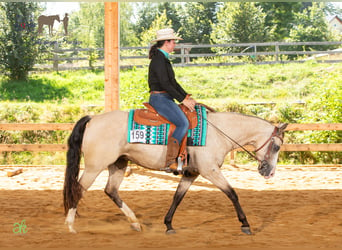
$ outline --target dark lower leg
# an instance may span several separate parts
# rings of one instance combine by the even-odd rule
[[[228,190],[223,191],[229,198],[232,202],[236,211],[237,215],[239,220],[242,224],[241,228],[243,232],[247,234],[251,234],[250,230],[250,226],[248,222],[245,214],[242,209],[238,199],[238,197],[234,189],[232,188],[231,188]]]
[[[109,190],[105,189],[105,192],[114,203],[120,208],[122,208],[122,201],[119,196],[117,190],[107,191]]]
[[[198,175],[194,175],[196,176],[187,177],[183,176],[178,186],[175,194],[173,200],[172,204],[169,210],[164,219],[164,224],[165,224],[167,228],[166,233],[174,233],[174,230],[172,226],[172,219],[177,208],[180,203],[184,197],[189,188]]]

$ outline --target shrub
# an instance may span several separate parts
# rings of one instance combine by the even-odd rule
[[[38,55],[37,28],[33,25],[31,25],[36,18],[34,15],[38,8],[38,4],[33,2],[6,2],[0,4],[0,12],[2,11],[1,15],[5,14],[5,18],[0,18],[0,28],[3,32],[0,32],[0,68],[10,79],[17,80],[26,80],[28,76],[28,72],[32,69]]]

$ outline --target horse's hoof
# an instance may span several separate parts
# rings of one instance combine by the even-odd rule
[[[167,230],[166,233],[168,235],[176,234],[176,231],[173,229],[169,229],[171,230]]]
[[[250,227],[242,226],[241,229],[242,232],[248,235],[252,235],[252,233],[250,229]]]
[[[74,224],[67,221],[65,221],[65,223],[68,227],[70,233],[72,233],[76,234],[78,232],[74,229],[73,225]]]
[[[68,225],[69,231],[71,233],[76,234],[77,232],[73,227],[72,225]]]
[[[131,223],[131,228],[136,231],[141,232],[142,230],[140,223],[136,222],[137,223]]]

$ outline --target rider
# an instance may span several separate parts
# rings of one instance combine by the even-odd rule
[[[175,102],[175,98],[179,103],[183,103],[190,111],[194,111],[194,109],[196,102],[179,84],[176,80],[172,66],[169,59],[169,53],[173,52],[177,40],[184,40],[181,38],[176,36],[173,29],[167,28],[156,31],[157,38],[150,42],[155,43],[150,49],[149,54],[150,61],[148,75],[148,82],[150,90],[150,94],[149,103],[157,112],[176,126],[176,128],[168,141],[167,148],[166,163],[166,167],[176,172],[178,164],[176,160],[178,156],[182,139],[186,135],[189,125],[189,121],[183,112]]]

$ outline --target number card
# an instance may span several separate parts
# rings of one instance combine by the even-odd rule
[[[146,130],[144,129],[135,129],[130,132],[130,141],[134,143],[134,142],[138,142],[145,143],[146,139]]]

